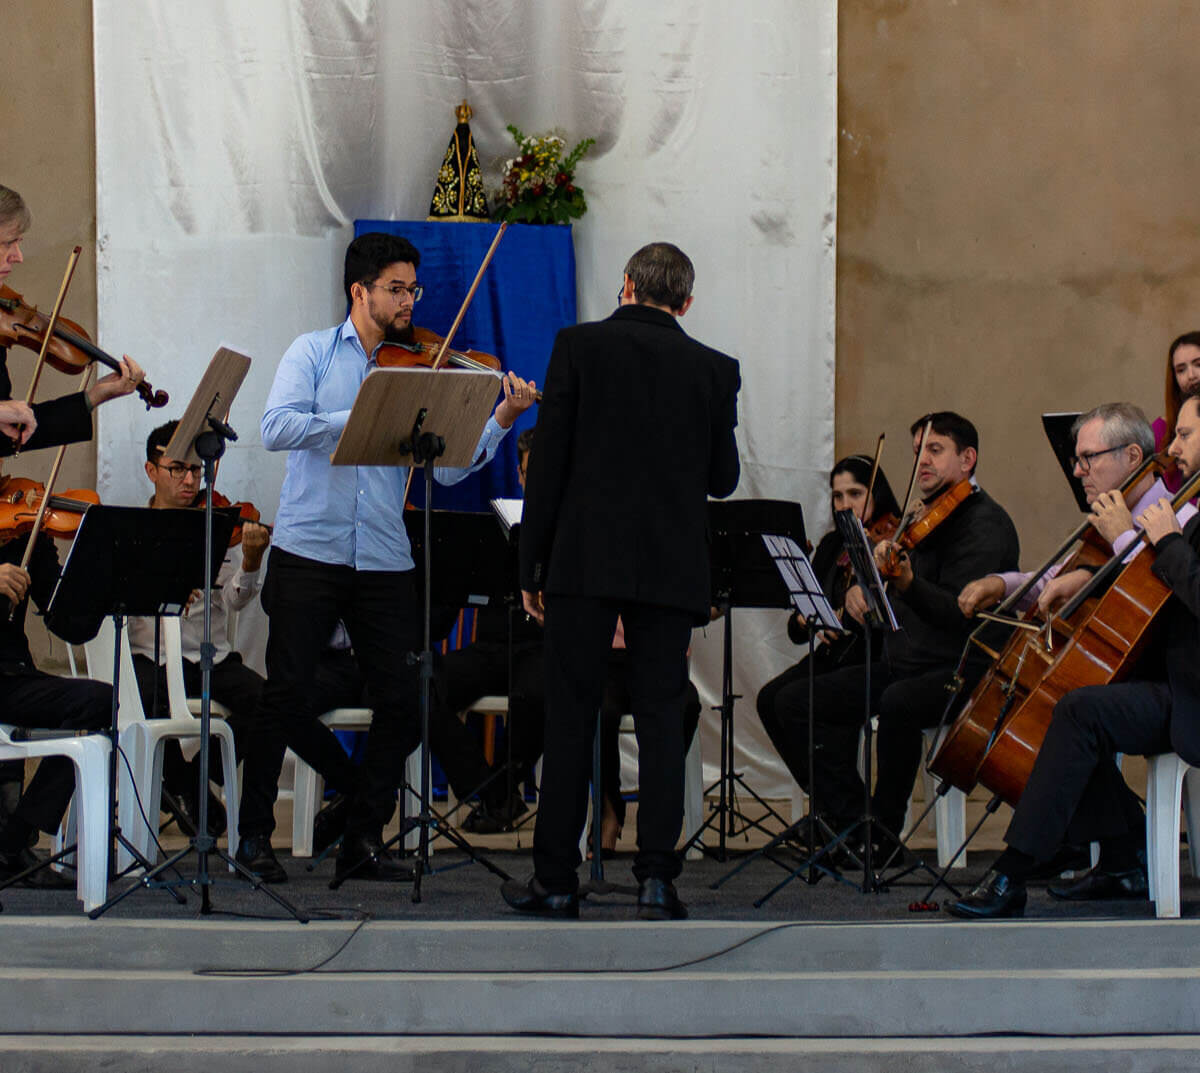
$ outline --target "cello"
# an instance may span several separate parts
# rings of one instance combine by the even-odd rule
[[[1114,555],[1058,613],[1049,617],[1044,629],[1026,638],[1020,669],[1013,676],[1008,709],[998,717],[976,775],[979,783],[1013,806],[1019,800],[1048,729],[1056,702],[1073,689],[1119,681],[1128,675],[1152,637],[1158,615],[1173,593],[1153,572],[1154,555],[1141,532],[1132,560],[1128,548]],[[1200,472],[1192,476],[1172,498],[1172,508],[1176,511],[1200,489]],[[1083,604],[1111,581],[1111,585],[1089,611]],[[1055,640],[1063,640],[1062,648],[1055,650]]]
[[[1020,699],[1020,682],[1029,688],[1025,666],[1032,652],[1027,648],[1032,635],[1047,628],[1032,615],[1026,619],[1004,617],[1015,611],[1040,579],[1073,548],[1080,545],[1064,565],[1063,573],[1078,566],[1098,567],[1108,560],[1108,551],[1100,548],[1101,539],[1089,518],[1082,521],[1051,554],[994,612],[979,614],[984,621],[969,635],[952,683],[952,693],[942,720],[944,724],[962,688],[962,673],[971,651],[978,649],[991,660],[991,665],[972,691],[927,765],[931,773],[950,785],[968,793],[976,787],[978,769],[998,729]],[[1012,635],[998,652],[987,646],[981,636],[989,621],[998,621],[1014,627]],[[1118,489],[1126,497],[1151,470],[1163,470],[1164,456],[1149,456]]]

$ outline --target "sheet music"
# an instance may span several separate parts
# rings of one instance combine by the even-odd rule
[[[835,513],[839,516],[848,515],[857,535],[857,542],[844,541],[860,585],[863,577],[870,577],[868,599],[886,611],[888,628],[893,632],[899,631],[900,627],[890,603],[886,596],[886,588],[879,574],[873,555],[870,551],[872,546],[860,519],[856,513],[848,510]]]
[[[497,498],[490,500],[490,504],[503,525],[506,532],[510,532],[513,527],[521,522],[523,509],[523,499],[517,498]]]
[[[790,537],[762,534],[762,540],[788,590],[794,609],[804,620],[815,619],[821,629],[844,632],[844,628],[826,597],[810,561],[800,547]]]

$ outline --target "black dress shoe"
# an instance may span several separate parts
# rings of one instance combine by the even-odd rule
[[[1097,866],[1073,883],[1050,885],[1047,892],[1057,900],[1074,901],[1147,899],[1149,890],[1146,870],[1141,867],[1115,872],[1103,871]]]
[[[554,894],[545,890],[534,876],[527,881],[509,880],[501,885],[501,894],[508,905],[519,912],[544,917],[563,919],[579,919],[579,901],[578,894],[574,892],[567,894]]]
[[[1091,867],[1091,846],[1065,845],[1051,858],[1036,865],[1027,877],[1029,881],[1058,879],[1065,872],[1079,873],[1088,871]]]
[[[1024,881],[1016,881],[1001,872],[990,872],[978,885],[963,898],[955,902],[947,903],[946,908],[952,915],[965,919],[995,919],[1023,917],[1027,899],[1027,891]]]
[[[336,860],[335,877],[339,882],[348,879],[360,879],[382,881],[408,881],[414,879],[414,868],[411,863],[398,860],[390,851],[384,849],[380,838],[366,835],[348,835],[344,838]]]
[[[288,877],[286,872],[278,861],[267,836],[260,836],[241,839],[235,857],[238,863],[258,876],[261,881],[268,884],[279,884],[287,881]]]
[[[164,788],[161,795],[161,806],[163,811],[171,815],[182,833],[189,838],[195,837],[198,830],[198,799],[194,788],[177,794],[169,792]],[[208,826],[210,834],[215,838],[224,833],[227,827],[227,819],[224,807],[218,798],[210,791],[208,798]]]
[[[23,872],[40,864],[44,864],[45,860],[26,847],[18,851],[9,853],[0,853],[0,882],[6,881]],[[48,890],[74,889],[76,885],[74,880],[55,871],[49,864],[25,877],[15,885],[31,889]]]
[[[642,920],[657,921],[686,919],[688,915],[686,907],[679,898],[673,883],[668,880],[652,877],[641,881],[638,894],[638,918]]]
[[[513,830],[513,821],[526,812],[528,807],[524,800],[515,793],[507,803],[490,804],[482,800],[463,821],[461,828],[464,832],[476,834],[494,834]]]
[[[337,794],[315,815],[313,830],[313,850],[315,855],[320,855],[344,835],[349,813],[349,798],[342,794]]]

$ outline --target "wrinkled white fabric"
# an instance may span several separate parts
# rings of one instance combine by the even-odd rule
[[[697,265],[696,302],[683,327],[742,360],[740,497],[794,498],[804,505],[813,539],[829,524],[827,475],[833,448],[835,178],[836,174],[836,3],[761,0],[729,5],[623,0],[450,0],[398,3],[345,0],[212,0],[192,6],[145,0],[94,0],[99,340],[108,350],[131,353],[173,397],[169,409],[148,414],[125,402],[99,411],[99,490],[108,503],[141,503],[147,494],[140,464],[146,431],[181,410],[218,344],[229,344],[255,359],[230,419],[241,435],[222,463],[219,484],[273,516],[284,460],[261,449],[257,426],[278,358],[296,335],[342,318],[341,260],[355,218],[424,219],[458,100],[470,99],[472,128],[491,192],[514,145],[504,128],[511,121],[530,134],[560,127],[569,143],[589,134],[598,141],[577,172],[591,210],[575,228],[580,317],[593,320],[610,312],[626,257],[646,240],[674,240]],[[782,612],[736,612],[735,647],[739,762],[760,790],[785,793],[790,784],[765,740],[752,706],[758,687],[798,655],[784,635]],[[720,693],[720,624],[693,646],[694,675],[707,707]],[[704,715],[706,771],[716,770],[715,714]],[[261,631],[243,615],[242,635],[253,656],[261,647]]]

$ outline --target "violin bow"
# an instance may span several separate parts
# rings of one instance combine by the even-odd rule
[[[68,262],[56,300],[50,315],[35,365],[25,400],[27,404],[32,404],[34,396],[45,362],[47,352],[68,290],[82,250],[81,246],[76,245],[69,256]]]
[[[508,226],[508,222],[504,221],[500,225],[477,271],[470,287],[436,355],[431,367],[434,372],[439,369],[449,351],[451,343],[476,293],[484,273],[489,265]],[[410,465],[402,504],[407,502],[413,478],[413,468]]]
[[[881,452],[885,437],[885,433],[881,432],[878,438],[866,493],[864,499],[860,521],[865,527],[867,518],[867,510],[880,465]]]
[[[910,520],[910,509],[918,472],[920,460],[923,453],[932,424],[932,418],[927,416],[922,432],[918,447],[915,456],[909,484],[902,510],[900,523],[897,528],[897,533],[902,533]]]

